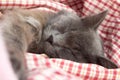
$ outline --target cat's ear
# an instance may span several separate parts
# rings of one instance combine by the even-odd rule
[[[117,68],[119,67],[114,63],[108,59],[104,57],[100,56],[98,56],[97,59],[97,64],[98,64],[107,68],[111,69],[114,68],[112,69]]]
[[[108,10],[104,11],[98,14],[91,16],[86,17],[81,19],[82,22],[84,27],[90,28],[94,28],[96,30],[101,23],[104,19],[107,14],[107,11]]]
[[[26,22],[32,26],[37,29],[38,28],[42,26],[40,22],[34,18],[29,16],[30,17],[25,17],[25,22]]]
[[[34,18],[29,16],[30,17],[25,17],[25,22],[31,25],[32,27],[33,29],[34,27],[35,32],[38,32],[39,40],[38,39],[36,43],[40,43],[38,42],[41,40],[42,30],[43,27],[41,22],[40,24],[40,20],[39,22],[38,20]]]

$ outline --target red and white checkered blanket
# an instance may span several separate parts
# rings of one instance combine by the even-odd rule
[[[98,31],[103,40],[104,44],[104,47],[105,55],[114,62],[120,67],[120,1],[118,0],[59,0],[59,2],[57,2],[50,0],[0,0],[0,9],[13,8],[17,7],[28,8],[42,8],[45,10],[49,10],[58,11],[62,9],[70,10],[71,7],[74,10],[81,16],[92,15],[90,14],[98,13],[102,11],[107,9],[109,11],[107,16],[100,26]],[[54,58],[53,59],[47,58],[42,55],[27,53],[26,55],[26,59],[27,67],[29,71],[29,75],[28,80],[120,80],[120,68],[116,69],[107,69],[101,66],[93,64],[87,64],[74,62],[67,60],[60,59]]]

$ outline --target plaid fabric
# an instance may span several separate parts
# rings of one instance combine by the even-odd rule
[[[53,0],[43,0],[45,1],[39,0],[1,0],[0,3],[0,9],[13,8],[17,7],[28,8],[36,8],[42,7],[47,10],[51,10],[56,11],[63,9],[71,10],[70,9],[70,8],[74,9],[80,16],[84,16],[89,15],[96,13],[98,13],[104,10],[109,10],[108,14],[106,18],[100,26],[98,31],[103,40],[104,44],[104,49],[106,56],[112,60],[114,62],[120,67],[120,32],[119,34],[120,28],[120,7],[119,9],[120,1],[118,0],[59,0],[60,3],[52,1]],[[28,53],[26,55],[26,61],[27,67],[29,71],[29,75],[28,80],[120,80],[120,69],[107,69],[101,66],[96,65],[94,64],[90,64],[78,63],[67,60],[60,59],[54,58],[55,59],[50,59],[43,55],[39,55]]]

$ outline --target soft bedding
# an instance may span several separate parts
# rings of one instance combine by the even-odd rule
[[[0,8],[1,10],[4,9],[20,7],[23,8],[33,8],[46,10],[51,11],[58,11],[62,9],[70,10],[72,9],[77,12],[79,16],[82,16],[91,15],[95,13],[98,13],[104,10],[108,10],[108,15],[100,26],[98,30],[98,31],[100,35],[103,40],[104,48],[105,55],[114,62],[120,67],[120,10],[119,5],[120,7],[120,1],[118,0],[53,0],[55,1],[51,0],[0,0]],[[107,69],[103,67],[98,65],[92,64],[79,63],[67,60],[60,59],[56,58],[49,58],[42,54],[43,55],[34,54],[30,53],[26,53],[26,65],[28,69],[29,73],[28,76],[29,74],[28,80],[120,80],[120,68],[116,69]],[[0,70],[1,72],[1,68]]]

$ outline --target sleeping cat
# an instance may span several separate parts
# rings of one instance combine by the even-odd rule
[[[26,71],[24,58],[24,54],[28,51],[28,52],[45,53],[50,57],[53,58],[61,58],[79,62],[89,63],[93,63],[101,65],[108,68],[117,68],[117,66],[112,62],[106,58],[104,56],[101,41],[99,37],[96,33],[97,28],[99,25],[103,20],[106,14],[106,12],[100,13],[100,14],[89,17],[84,18],[80,18],[74,13],[65,11],[61,11],[55,14],[53,13],[49,13],[42,11],[32,10],[14,9],[12,10],[7,10],[3,11],[3,15],[0,18],[0,29],[1,27],[3,37],[6,44],[7,49],[9,53],[10,59],[15,72],[20,80],[26,80]]]
[[[2,35],[3,35],[6,46],[10,57],[10,60],[12,63],[13,68],[19,79],[20,80],[26,80],[27,73],[25,65],[24,55],[27,51],[29,45],[30,46],[31,43],[37,44],[41,39],[42,29],[46,22],[48,18],[51,14],[53,14],[54,13],[50,12],[49,13],[45,11],[32,10],[20,9],[13,9],[11,10],[6,10],[2,11],[2,16],[0,18],[0,27],[2,31]]]
[[[47,54],[50,58],[59,58],[66,59],[82,63],[92,63],[97,64],[103,66],[107,68],[117,68],[117,65],[116,65],[111,61],[104,56],[103,47],[102,42],[98,34],[97,33],[97,29],[100,24],[104,19],[106,15],[107,11],[102,12],[102,13],[87,17],[83,18],[78,17],[75,13],[69,12],[63,10],[63,11],[58,12],[58,13],[50,18],[47,22],[46,26],[44,27],[42,36],[41,41],[40,41],[38,50],[30,49],[35,51],[30,51],[32,52],[36,51],[36,53],[43,53]]]

